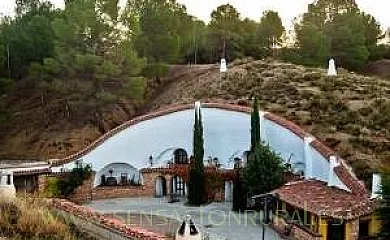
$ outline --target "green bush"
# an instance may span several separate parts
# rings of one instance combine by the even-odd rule
[[[45,191],[45,196],[51,198],[55,197],[59,197],[61,194],[61,180],[57,177],[48,177],[47,180],[47,185]]]
[[[45,196],[50,198],[57,197],[67,197],[72,194],[73,194],[76,189],[83,184],[84,181],[90,178],[92,171],[90,167],[91,166],[87,166],[83,168],[74,168],[70,174],[70,175],[62,178],[56,177],[48,177],[47,181],[47,185],[45,191]]]
[[[61,195],[66,196],[73,194],[73,193],[78,187],[82,185],[84,181],[88,179],[91,175],[92,170],[90,166],[87,165],[86,167],[82,167],[76,168],[73,169],[70,176],[65,180],[61,180],[59,184],[60,186],[61,191]]]
[[[260,143],[255,146],[254,151],[250,153],[248,161],[243,174],[245,188],[249,190],[247,191],[252,195],[268,193],[283,184],[283,172],[285,169],[282,159],[279,155],[272,151],[268,145],[264,145],[263,143]]]

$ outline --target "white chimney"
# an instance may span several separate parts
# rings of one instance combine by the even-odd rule
[[[226,59],[223,58],[221,59],[220,72],[223,73],[227,72],[227,66]]]
[[[334,167],[335,169],[338,165],[339,166],[338,160],[336,156],[330,156],[329,159],[329,165],[328,182],[328,186],[336,186],[337,184],[335,178]]]
[[[372,189],[371,198],[374,199],[380,197],[381,197],[381,178],[380,174],[374,173],[372,179]]]
[[[337,76],[337,72],[334,59],[330,59],[329,61],[328,76]]]

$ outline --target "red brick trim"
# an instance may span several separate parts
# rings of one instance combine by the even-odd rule
[[[166,108],[158,110],[149,114],[137,117],[121,125],[106,133],[100,137],[84,149],[76,153],[63,158],[59,159],[52,160],[52,166],[57,167],[71,162],[87,154],[107,140],[109,138],[121,131],[129,127],[139,123],[143,121],[149,120],[169,114],[186,110],[194,109],[194,104],[185,104],[183,105],[171,105]],[[273,121],[278,124],[288,129],[300,137],[307,136],[306,132],[301,128],[292,122],[285,119],[272,114],[266,114],[268,120]],[[202,107],[207,108],[216,108],[231,111],[245,113],[250,114],[252,110],[250,107],[240,105],[224,103],[202,103]]]
[[[294,123],[286,119],[279,116],[275,115],[271,113],[266,113],[264,116],[264,118],[273,122],[289,130],[298,136],[303,139],[305,137],[309,136],[309,134],[304,130],[300,127]]]
[[[357,195],[357,197],[367,198],[368,194],[368,192],[363,183],[362,183],[351,174],[346,167],[341,164],[337,167],[334,170],[335,173],[339,178],[353,193]]]
[[[100,145],[108,139],[119,132],[133,125],[137,124],[141,122],[176,112],[192,109],[194,105],[182,105],[178,106],[170,107],[164,110],[160,110],[146,115],[140,116],[128,121],[121,125],[106,133],[100,137],[84,149],[76,153],[61,159],[52,161],[52,166],[56,167],[73,161],[87,154]]]
[[[333,150],[317,139],[313,140],[310,145],[316,150],[324,157],[327,159],[329,159],[329,157],[333,155],[337,156],[337,155]]]

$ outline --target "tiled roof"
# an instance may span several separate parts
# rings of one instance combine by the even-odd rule
[[[302,181],[291,182],[281,187],[273,192],[279,199],[290,204],[294,207],[305,210],[320,216],[326,216],[341,219],[347,219],[345,220],[354,219],[372,213],[377,203],[364,196],[346,191],[335,187],[328,187],[326,183],[318,180],[300,180]]]
[[[335,174],[339,177],[346,186],[354,193],[360,196],[367,197],[368,193],[367,189],[365,188],[364,183],[356,179],[348,170],[344,165],[340,165],[334,169]]]
[[[37,174],[50,173],[51,171],[51,170],[48,166],[47,168],[33,169],[27,169],[19,171],[17,171],[13,172],[13,175],[16,176],[34,175]]]

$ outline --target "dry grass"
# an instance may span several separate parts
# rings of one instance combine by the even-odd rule
[[[0,238],[2,233],[6,237],[13,239],[45,239],[72,240],[76,239],[69,226],[66,225],[63,221],[52,214],[43,201],[35,198],[21,198],[10,201],[11,200],[0,200]]]

